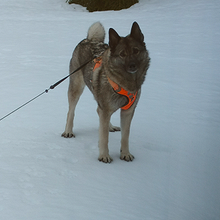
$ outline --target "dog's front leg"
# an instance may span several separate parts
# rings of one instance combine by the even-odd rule
[[[120,159],[127,161],[131,161],[135,158],[134,157],[129,151],[129,141],[130,127],[131,123],[134,113],[135,107],[132,106],[130,109],[126,110],[121,110],[121,148]]]
[[[111,114],[108,112],[104,111],[98,107],[97,111],[99,116],[100,125],[99,126],[99,161],[101,161],[105,163],[111,163],[112,159],[109,154],[108,144],[109,132],[109,126]]]

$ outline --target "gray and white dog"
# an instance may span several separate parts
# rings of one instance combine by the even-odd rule
[[[110,163],[112,159],[109,154],[108,143],[109,131],[119,131],[120,128],[113,126],[110,122],[111,115],[121,107],[121,145],[120,158],[126,161],[131,161],[135,158],[129,151],[129,140],[130,126],[133,115],[141,93],[141,87],[145,79],[146,73],[149,67],[150,60],[149,55],[144,42],[144,37],[137,22],[133,23],[130,34],[125,37],[120,37],[114,29],[110,28],[109,31],[109,45],[104,43],[105,31],[101,23],[95,23],[89,28],[87,38],[81,41],[74,50],[70,63],[70,73],[85,63],[93,57],[101,54],[101,61],[96,59],[71,76],[68,91],[69,111],[67,117],[67,121],[65,130],[62,136],[68,138],[75,136],[72,130],[75,108],[86,84],[91,91],[98,105],[97,111],[100,119],[99,132],[99,161]]]

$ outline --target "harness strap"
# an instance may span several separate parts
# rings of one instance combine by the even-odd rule
[[[94,59],[95,65],[93,71],[94,73],[95,69],[96,69],[101,66],[102,62],[102,58],[100,57],[98,57]]]
[[[126,96],[128,99],[128,104],[124,105],[126,106],[121,107],[121,109],[126,110],[130,108],[132,106],[136,99],[137,93],[138,92],[134,93],[131,93],[126,90],[117,84],[108,77],[107,77],[110,84],[116,93],[118,93],[118,94]]]
[[[132,93],[131,93],[126,90],[113,81],[108,77],[107,76],[108,80],[108,81],[112,87],[115,92],[121,95],[123,95],[127,97],[128,98],[128,102],[125,106],[121,107],[121,109],[126,110],[127,110],[132,106],[136,99],[137,93],[138,92]],[[94,59],[95,64],[96,63],[94,67],[93,71],[97,68],[101,66],[102,62],[102,60],[99,56],[99,58]]]

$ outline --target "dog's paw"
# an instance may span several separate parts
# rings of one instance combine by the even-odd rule
[[[64,133],[63,132],[61,136],[65,138],[70,138],[75,137],[74,133],[72,132],[67,132],[69,133],[65,132]]]
[[[111,132],[120,131],[122,129],[120,127],[114,126],[110,123],[109,124],[109,131]]]
[[[110,163],[114,160],[108,155],[100,155],[98,159],[100,162],[109,163]]]
[[[134,160],[134,156],[132,154],[128,153],[124,154],[126,153],[121,153],[120,158],[121,160],[125,160],[125,161],[129,162]]]

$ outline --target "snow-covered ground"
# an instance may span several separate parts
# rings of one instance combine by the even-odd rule
[[[75,125],[76,139],[66,139],[59,137],[64,130],[68,106],[67,101],[68,80],[22,109],[0,122],[0,220],[68,220],[72,219],[89,220],[93,219],[140,220],[220,220],[220,214],[220,42],[220,2],[216,0],[166,0],[144,0],[127,10],[89,13],[81,6],[65,4],[65,0],[1,0],[0,5],[0,104],[0,118],[43,91],[58,80],[68,74],[69,59],[76,44],[86,36],[88,27],[95,21],[101,21],[107,30],[113,26],[121,36],[129,34],[132,21],[137,20],[144,34],[147,47],[150,51],[151,63],[146,80],[143,86],[142,95],[132,123],[130,142],[131,153],[135,155],[135,160],[129,163],[119,160],[120,133],[110,133],[110,153],[114,160],[110,165],[98,162],[98,117],[96,113],[96,103],[87,88],[77,107]],[[119,111],[111,118],[114,124],[119,125]]]

